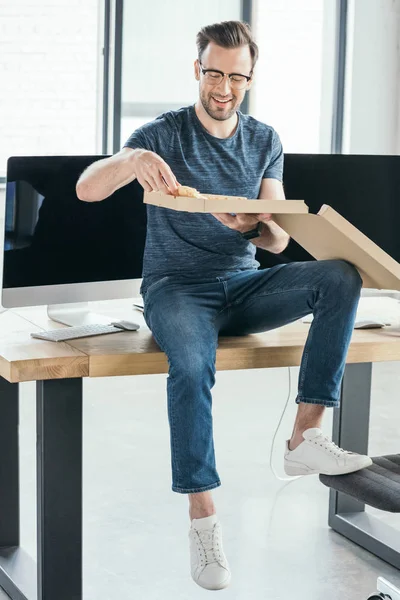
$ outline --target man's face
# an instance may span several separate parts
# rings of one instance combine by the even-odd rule
[[[246,92],[251,86],[252,80],[241,89],[236,89],[232,86],[228,77],[224,77],[221,82],[217,84],[207,81],[207,79],[201,72],[200,65],[197,60],[195,63],[195,73],[196,79],[200,81],[199,87],[200,99],[204,108],[208,115],[214,119],[221,121],[227,120],[234,115],[239,108],[242,102]],[[201,66],[205,69],[214,69],[228,74],[233,73],[250,76],[252,65],[250,50],[248,45],[233,49],[226,49],[216,45],[213,43],[209,43],[201,58]]]

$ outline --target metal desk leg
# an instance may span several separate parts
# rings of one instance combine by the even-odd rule
[[[35,562],[19,547],[20,539],[19,469],[19,388],[18,383],[11,383],[0,377],[0,517],[0,585],[13,600],[27,600],[28,590],[33,592],[36,599],[35,580]]]
[[[0,546],[19,546],[19,540],[19,456],[19,440],[18,436],[19,418],[19,405],[18,384],[12,384],[0,377],[0,498]]]
[[[398,531],[378,519],[366,513],[364,504],[349,496],[331,489],[330,493],[329,516],[329,525],[337,532],[395,567],[400,569],[400,537]],[[341,406],[334,411],[333,430],[333,441],[344,449],[368,455],[368,448],[372,363],[360,363],[346,365],[341,394]]]
[[[82,600],[82,380],[78,379],[37,381],[37,520],[38,524],[37,541],[38,554],[37,575],[38,600]]]
[[[82,600],[82,379],[69,379],[42,381],[37,382],[37,564],[19,545],[19,502],[18,413],[18,384],[11,384],[0,378],[0,585],[13,600]]]

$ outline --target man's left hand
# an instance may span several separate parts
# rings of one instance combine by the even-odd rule
[[[240,213],[235,216],[228,213],[212,213],[213,216],[223,224],[230,228],[242,233],[249,231],[257,226],[258,222],[267,223],[272,220],[272,215],[267,213],[256,214]]]

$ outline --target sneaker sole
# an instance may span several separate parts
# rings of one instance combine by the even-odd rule
[[[369,462],[365,462],[362,466],[352,466],[347,468],[347,469],[334,472],[332,471],[323,471],[319,470],[311,469],[305,466],[300,466],[293,463],[289,463],[285,462],[284,467],[285,473],[289,476],[298,476],[315,474],[328,475],[332,476],[337,475],[341,475],[348,474],[359,471],[372,465],[373,461],[369,458]]]
[[[223,589],[229,586],[229,585],[231,581],[231,575],[229,575],[227,579],[222,583],[218,586],[210,587],[202,584],[192,577],[193,580],[198,586],[208,590],[215,591]]]
[[[287,476],[297,476],[306,475],[317,474],[317,471],[308,468],[304,466],[305,467],[297,466],[293,466],[289,464],[285,464],[284,466],[284,470]]]

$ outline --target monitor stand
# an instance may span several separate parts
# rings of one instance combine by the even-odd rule
[[[48,317],[53,320],[60,323],[71,326],[76,326],[96,324],[110,324],[114,318],[89,311],[89,304],[85,302],[83,303],[78,303],[60,304],[48,305],[47,310]]]

